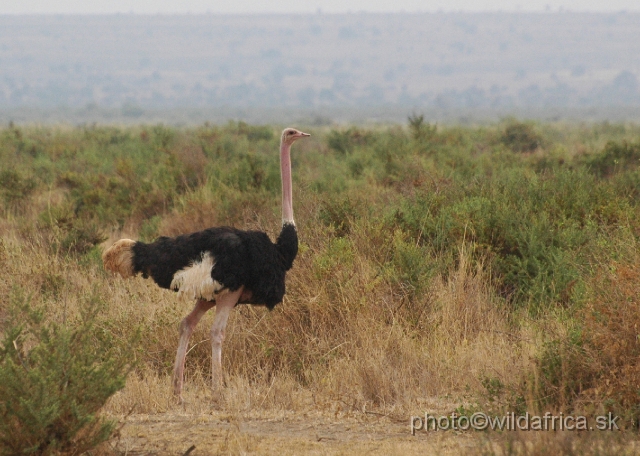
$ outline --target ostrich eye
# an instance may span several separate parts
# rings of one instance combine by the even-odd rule
[[[295,133],[293,131],[289,131],[288,133],[289,135],[293,135]]]

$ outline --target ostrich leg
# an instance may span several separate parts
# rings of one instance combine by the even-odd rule
[[[211,330],[212,354],[212,388],[214,391],[219,390],[223,383],[222,360],[222,343],[225,337],[225,330],[230,312],[234,308],[242,294],[243,287],[233,292],[229,292],[217,298],[216,307],[216,312]]]
[[[203,300],[198,300],[194,308],[190,314],[182,320],[179,330],[180,334],[179,344],[175,361],[173,377],[173,390],[174,394],[178,399],[181,404],[183,402],[182,393],[184,367],[188,344],[190,337],[199,321],[205,313],[215,305],[215,303]]]

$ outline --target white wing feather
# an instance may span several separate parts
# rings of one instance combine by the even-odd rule
[[[177,272],[176,272],[170,285],[170,289],[178,291],[178,294],[191,299],[202,299],[210,301],[214,301],[216,292],[220,291],[223,287],[220,283],[212,279],[211,273],[215,263],[214,259],[209,252],[203,254],[201,260],[197,261]]]

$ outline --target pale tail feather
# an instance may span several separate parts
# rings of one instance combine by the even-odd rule
[[[135,241],[128,239],[120,239],[104,252],[102,256],[103,262],[105,269],[119,274],[124,278],[130,277],[134,275],[133,255],[133,248]]]

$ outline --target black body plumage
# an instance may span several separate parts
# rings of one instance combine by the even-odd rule
[[[265,305],[271,310],[276,304],[281,303],[285,292],[285,273],[291,268],[298,249],[298,241],[295,225],[285,223],[275,245],[264,232],[255,231],[246,231],[228,227],[217,227],[173,238],[161,237],[151,243],[136,242],[133,246],[133,268],[135,273],[142,273],[144,277],[151,277],[161,287],[169,289],[174,276],[180,270],[202,260],[203,256],[208,253],[213,257],[215,263],[211,273],[212,279],[231,291],[235,291],[243,286],[249,297],[238,303]]]
[[[298,239],[295,225],[289,223],[285,223],[282,228],[280,235],[278,237],[276,244],[277,248],[283,259],[286,270],[292,269],[291,268],[298,251]]]

